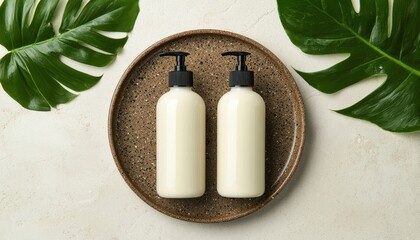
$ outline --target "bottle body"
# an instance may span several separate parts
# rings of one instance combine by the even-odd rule
[[[217,115],[218,113],[217,130],[217,190],[220,195],[226,197],[238,198],[257,197],[263,195],[265,188],[265,105],[264,101],[260,95],[253,91],[251,87],[234,87],[221,98],[218,104]]]
[[[159,196],[167,198],[188,198],[199,197],[203,195],[205,191],[205,105],[203,99],[189,87],[172,87],[170,91],[163,95],[159,100],[157,106],[156,126],[157,140],[157,180],[156,185]]]

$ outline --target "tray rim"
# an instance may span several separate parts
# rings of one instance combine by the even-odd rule
[[[291,154],[296,151],[295,159],[291,165],[286,164],[286,167],[279,176],[286,175],[284,181],[280,182],[273,193],[265,198],[262,203],[253,208],[243,212],[233,214],[226,217],[217,217],[209,219],[201,218],[191,218],[171,213],[165,209],[158,206],[146,196],[139,192],[125,172],[118,158],[118,154],[116,150],[116,145],[114,142],[113,121],[116,117],[117,113],[117,104],[123,89],[128,79],[137,64],[151,55],[154,50],[160,46],[165,44],[182,38],[200,35],[220,35],[226,37],[236,38],[253,46],[265,53],[279,66],[286,66],[277,56],[261,44],[256,41],[242,35],[224,30],[210,29],[197,29],[182,32],[167,36],[148,47],[133,60],[124,72],[119,81],[114,91],[110,105],[108,115],[108,139],[114,161],[121,175],[127,184],[136,195],[151,207],[168,216],[184,221],[200,223],[215,223],[231,221],[243,217],[247,216],[257,211],[268,204],[272,200],[283,190],[294,174],[299,164],[305,143],[306,131],[306,116],[304,103],[300,92],[295,80],[287,68],[284,73],[290,77],[291,81],[286,82],[291,88],[291,94],[294,94],[296,99],[295,107],[299,111],[301,118],[297,117],[297,121],[302,132],[295,135],[295,139],[298,138],[293,147]]]

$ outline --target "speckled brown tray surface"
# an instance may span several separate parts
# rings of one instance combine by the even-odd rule
[[[240,35],[216,30],[195,30],[174,35],[160,41],[149,48],[134,61],[123,76],[116,90],[111,104],[109,120],[109,135],[112,152],[117,166],[124,179],[134,192],[149,205],[163,213],[182,220],[197,222],[219,222],[232,220],[249,214],[261,208],[276,196],[289,180],[297,166],[304,142],[305,125],[304,108],[299,91],[290,73],[277,57],[264,47],[256,42]],[[157,54],[164,51],[185,51],[191,53],[186,62],[188,69],[194,72],[194,90],[203,97],[206,104],[206,192],[203,197],[192,199],[165,199],[158,196],[155,188],[156,164],[155,110],[158,99],[168,90],[167,82],[168,72],[172,70],[174,65],[174,58],[160,58]],[[265,99],[267,111],[266,125],[266,187],[265,194],[259,198],[239,199],[224,198],[218,195],[216,188],[216,141],[217,103],[221,96],[229,90],[228,83],[229,71],[235,67],[235,59],[231,57],[222,57],[219,53],[235,50],[247,51],[253,54],[248,59],[248,67],[255,72],[255,90]]]

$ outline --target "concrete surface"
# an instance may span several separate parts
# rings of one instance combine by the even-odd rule
[[[75,101],[49,113],[34,112],[23,109],[1,89],[0,94],[0,239],[250,239],[329,239],[333,240],[340,239],[420,239],[420,134],[396,134],[384,131],[370,123],[341,116],[330,110],[348,106],[364,97],[381,83],[384,79],[370,79],[333,95],[325,95],[312,88],[293,72],[292,67],[300,70],[311,71],[319,70],[332,65],[347,56],[309,56],[304,54],[290,42],[279,20],[275,0],[254,1],[250,0],[180,0],[176,1],[144,0],[141,4],[141,13],[124,51],[114,64],[104,69],[91,68],[83,66],[78,68],[95,73],[105,73],[101,82],[91,90],[83,93]],[[140,200],[128,187],[118,172],[111,155],[107,137],[107,120],[110,101],[119,78],[133,59],[151,44],[165,37],[182,31],[202,28],[220,29],[239,33],[258,41],[272,51],[291,69],[301,91],[306,105],[308,126],[306,147],[297,172],[288,186],[275,200],[261,210],[245,218],[224,224],[194,224],[173,219],[156,211]],[[0,57],[6,53],[5,49],[0,49]]]

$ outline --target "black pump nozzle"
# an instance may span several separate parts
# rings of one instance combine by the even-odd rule
[[[187,71],[187,68],[185,64],[186,57],[190,54],[186,52],[164,52],[159,54],[160,57],[169,56],[175,56],[176,58],[176,64],[174,68],[174,71],[169,72],[169,87],[178,86],[193,86],[193,74],[191,71]]]
[[[175,56],[176,58],[175,72],[176,71],[184,71],[188,70],[186,68],[185,61],[185,57],[189,55],[189,53],[185,52],[165,52],[158,54],[161,56],[159,57],[170,56]]]
[[[248,68],[246,64],[246,57],[251,54],[250,53],[241,51],[233,51],[229,52],[226,52],[222,53],[222,56],[236,56],[237,58],[237,64],[235,68],[235,70],[230,72],[230,81],[229,85],[232,87],[237,86],[245,86],[245,87],[254,85],[254,72],[250,71],[248,71]]]
[[[247,71],[248,69],[246,63],[246,56],[250,55],[251,54],[247,52],[237,51],[234,51],[230,52],[226,52],[222,53],[222,56],[236,56],[237,58],[237,62],[236,71]]]

